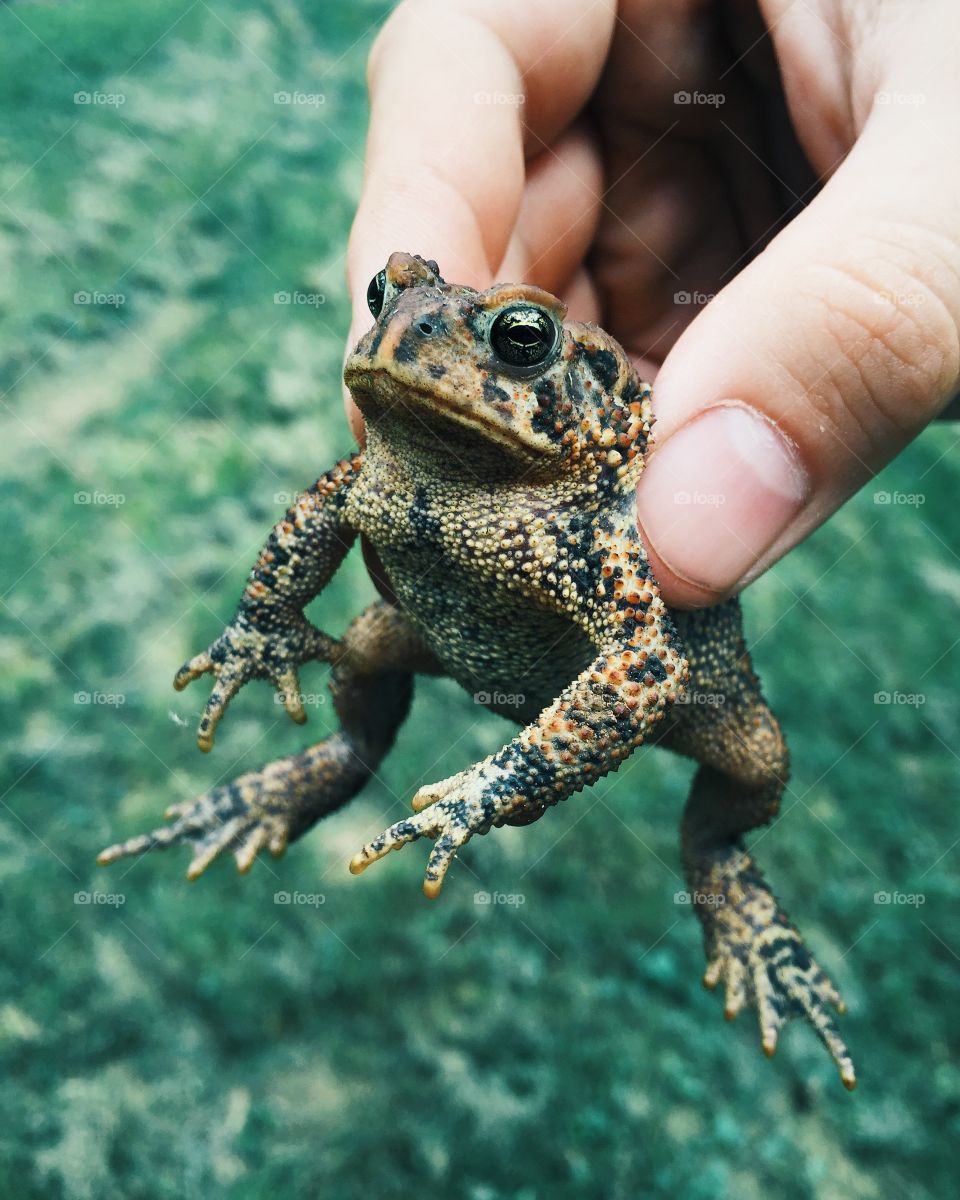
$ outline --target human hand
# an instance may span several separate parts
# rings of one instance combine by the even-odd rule
[[[665,598],[678,606],[711,603],[755,578],[830,515],[948,404],[960,380],[960,171],[956,164],[960,87],[953,59],[960,28],[960,11],[947,0],[912,7],[893,0],[761,0],[665,6],[652,0],[527,0],[405,0],[386,23],[370,56],[371,115],[364,189],[348,247],[348,274],[355,314],[350,344],[369,326],[366,284],[396,248],[435,258],[448,279],[482,288],[502,279],[535,283],[564,297],[573,318],[599,321],[625,345],[642,376],[655,381],[658,444],[638,488],[639,516]]]

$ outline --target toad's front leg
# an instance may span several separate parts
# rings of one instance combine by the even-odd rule
[[[215,681],[198,726],[198,746],[206,752],[212,748],[215,731],[232,697],[252,678],[266,678],[277,688],[288,714],[300,724],[306,721],[298,678],[298,666],[312,659],[332,662],[339,652],[335,641],[313,626],[304,615],[304,607],[328,584],[357,535],[344,519],[345,498],[360,468],[360,455],[341,461],[304,492],[272,531],[252,569],[234,617],[220,636],[204,651],[187,661],[178,671],[173,682],[178,691],[204,674],[213,674]]]
[[[445,875],[458,850],[473,836],[505,823],[520,812],[554,805],[611,771],[645,740],[668,706],[682,691],[688,664],[654,586],[648,582],[624,590],[616,603],[588,613],[588,627],[601,643],[601,651],[589,667],[533,722],[503,749],[472,768],[419,791],[414,799],[415,816],[399,821],[369,843],[351,860],[350,869],[355,875],[392,850],[425,836],[436,840],[425,873],[424,892],[431,899],[438,895]]]

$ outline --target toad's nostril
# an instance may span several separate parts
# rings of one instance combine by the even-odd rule
[[[429,336],[433,334],[435,330],[435,328],[433,324],[427,321],[421,321],[417,327],[420,333],[425,336]]]

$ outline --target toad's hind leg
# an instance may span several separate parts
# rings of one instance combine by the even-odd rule
[[[855,1086],[854,1066],[829,1007],[845,1011],[837,989],[813,959],[797,929],[787,917],[741,839],[745,832],[768,823],[777,814],[788,773],[788,753],[777,721],[763,697],[742,638],[738,606],[733,602],[716,609],[687,616],[692,628],[687,633],[692,681],[679,723],[665,736],[664,744],[700,761],[682,821],[682,849],[685,872],[695,910],[703,926],[708,965],[704,981],[708,987],[725,984],[727,1017],[733,1018],[747,1002],[757,1010],[763,1048],[769,1056],[774,1052],[780,1029],[791,1016],[807,1018],[825,1045],[848,1088]]]
[[[233,851],[240,871],[249,870],[262,847],[277,855],[323,817],[341,808],[359,791],[387,753],[410,705],[413,672],[434,673],[441,671],[399,610],[380,600],[353,621],[336,650],[330,687],[341,728],[323,741],[301,753],[283,758],[166,811],[173,823],[104,850],[97,859],[103,865],[124,856],[183,843],[190,844],[194,852],[187,876],[195,879],[223,850]]]

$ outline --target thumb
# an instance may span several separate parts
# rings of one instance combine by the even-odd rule
[[[942,113],[875,106],[852,153],[811,204],[705,308],[677,342],[656,380],[657,441],[638,488],[638,515],[665,595],[673,604],[694,606],[715,601],[755,578],[830,515],[937,415],[956,390],[960,368],[960,172],[946,147],[956,142],[955,106],[945,101]]]

